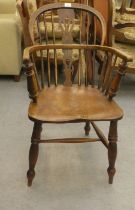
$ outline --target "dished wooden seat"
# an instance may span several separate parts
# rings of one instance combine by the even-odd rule
[[[36,104],[32,102],[30,103],[29,110],[29,117],[34,120],[38,120],[44,122],[58,122],[80,120],[87,120],[96,121],[101,120],[114,120],[122,118],[123,114],[123,112],[119,106],[114,101],[110,101],[96,88],[82,86],[80,87],[73,85],[73,87],[66,87],[61,85],[57,87],[53,86],[49,88],[45,88],[41,91]]]

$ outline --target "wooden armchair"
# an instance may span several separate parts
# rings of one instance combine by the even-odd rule
[[[29,96],[31,99],[28,112],[29,119],[34,122],[31,145],[29,155],[29,169],[27,173],[28,182],[28,186],[32,186],[32,181],[35,175],[35,171],[34,169],[37,161],[40,143],[79,143],[100,141],[104,144],[108,151],[109,165],[108,169],[109,181],[110,185],[113,181],[113,177],[115,173],[115,163],[117,152],[117,123],[123,116],[123,112],[113,99],[118,89],[121,78],[125,73],[127,62],[131,61],[131,58],[118,50],[110,47],[102,46],[104,42],[106,29],[105,21],[98,11],[85,5],[75,4],[62,4],[52,4],[42,7],[32,14],[29,23],[29,28],[31,39],[34,40],[33,32],[35,23],[39,29],[39,20],[46,16],[46,12],[50,11],[51,13],[56,12],[60,14],[59,19],[59,23],[62,30],[62,44],[58,44],[54,43],[50,44],[48,42],[44,45],[36,45],[26,48],[24,52],[24,63],[26,71]],[[88,137],[91,124],[97,135],[97,138],[56,139],[48,140],[41,139],[42,123],[72,123],[85,122],[85,133]],[[72,30],[74,23],[74,10],[77,9],[80,16],[80,33],[78,43],[73,44],[73,39]],[[90,30],[91,18],[98,19],[102,32],[101,43],[95,46],[96,34],[95,32],[93,40],[93,30]],[[102,67],[102,74],[96,77],[95,55],[97,50],[103,51],[104,55],[104,64]],[[95,123],[97,121],[106,121],[110,122],[109,135],[108,140],[97,126]],[[59,60],[57,50],[61,50],[63,54],[63,61],[64,71],[63,75],[59,75],[57,67]],[[72,72],[74,68],[74,58],[73,53],[76,49],[79,62],[77,70],[76,80],[72,81]],[[81,36],[84,25],[82,22],[82,15],[86,12],[87,24],[85,24],[86,40],[84,41]],[[53,50],[54,59],[55,73],[53,76],[50,71],[51,59],[50,53]],[[118,71],[114,72],[115,65],[118,58],[120,58],[122,62],[119,66]],[[47,64],[46,66],[43,57],[43,53],[47,53]],[[39,54],[41,66],[37,62],[36,55]],[[91,80],[88,80],[87,74],[91,70]],[[40,30],[38,31],[40,39],[44,38],[40,34]],[[89,40],[94,43],[89,44]],[[93,68],[88,68],[90,64]],[[44,29],[46,24],[44,20]],[[53,17],[52,19],[52,26],[53,24]]]

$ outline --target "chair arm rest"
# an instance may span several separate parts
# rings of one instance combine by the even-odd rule
[[[69,45],[63,44],[65,45],[61,44],[57,44],[53,45],[54,44],[50,44],[46,45],[36,45],[28,47],[24,49],[23,58],[23,60],[30,60],[30,54],[39,50],[56,49],[81,49],[96,50],[100,50],[104,51],[108,52],[107,51],[113,54],[113,53],[120,57],[121,59],[125,59],[127,62],[131,62],[133,60],[131,56],[128,55],[122,51],[118,49],[111,47],[104,46],[98,45],[84,45],[80,44],[82,45],[75,44]]]
[[[22,62],[21,42],[21,32],[18,25],[16,20],[15,15],[9,15],[5,14],[7,15],[0,15],[0,44],[1,54],[0,58],[1,74],[5,74],[3,75],[9,74],[18,75],[20,71]],[[7,57],[9,61],[7,63]],[[3,70],[4,68],[4,72]]]
[[[108,47],[105,46],[101,47],[103,51],[105,48],[105,51],[107,51],[113,54],[114,54],[127,62],[132,62],[133,60],[133,58],[127,54],[125,53],[121,50],[117,49],[113,47]]]
[[[108,49],[108,53],[111,52],[109,53],[114,53],[112,54],[122,59],[122,62],[119,64],[118,69],[116,72],[116,73],[112,81],[109,89],[107,93],[109,100],[113,100],[111,99],[116,96],[117,91],[118,91],[121,79],[123,75],[125,75],[127,67],[127,63],[130,62],[134,61],[133,60],[133,58],[120,50],[116,49],[117,48],[107,47]],[[115,68],[115,63],[114,65],[114,70]],[[112,66],[112,61],[111,64]]]
[[[32,98],[36,98],[37,91],[38,89],[38,85],[36,81],[36,76],[34,72],[33,65],[32,65],[30,60],[31,54],[36,52],[37,51],[51,49],[68,49],[93,50],[94,51],[98,50],[106,52],[108,55],[111,54],[108,68],[112,69],[112,59],[113,55],[122,59],[122,63],[120,64],[118,68],[119,68],[115,76],[112,81],[112,82],[108,92],[107,90],[107,94],[109,98],[110,99],[111,99],[115,96],[118,89],[121,78],[124,73],[125,75],[125,73],[127,66],[127,62],[131,62],[133,60],[132,57],[119,50],[115,48],[103,46],[95,45],[79,45],[75,44],[69,45],[64,45],[60,44],[56,45],[51,44],[49,45],[36,45],[29,47],[24,50],[24,54],[23,56],[25,67],[26,67],[27,75],[30,81],[29,80],[30,86],[29,84],[30,88],[32,83],[32,91],[29,89],[31,93],[32,94],[30,94]],[[112,70],[109,72],[112,73]],[[34,92],[31,92],[33,91],[34,89]]]
[[[0,0],[0,14],[14,14],[16,10],[16,1],[14,0]]]

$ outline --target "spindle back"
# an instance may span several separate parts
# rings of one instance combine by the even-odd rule
[[[69,3],[57,3],[53,4],[49,4],[41,7],[36,11],[32,14],[29,23],[29,28],[30,34],[33,44],[38,44],[36,43],[43,44],[46,42],[47,45],[51,41],[52,44],[56,44],[56,31],[54,27],[54,23],[56,22],[58,23],[58,27],[63,36],[62,35],[63,42],[64,40],[64,32],[66,32],[67,28],[66,29],[67,25],[69,29],[66,35],[70,37],[70,40],[72,35],[72,40],[74,40],[74,27],[78,25],[79,27],[79,31],[77,43],[78,42],[79,44],[84,43],[84,40],[88,45],[89,41],[94,44],[96,43],[96,28],[94,28],[94,34],[92,28],[93,27],[92,20],[96,19],[100,24],[101,26],[101,30],[102,36],[101,41],[101,45],[104,43],[106,30],[106,25],[104,19],[100,13],[93,8],[86,5],[81,4]],[[49,38],[48,33],[48,29],[49,27],[52,31],[53,36],[51,40]],[[84,27],[86,32],[85,35],[85,40],[81,38],[84,30]],[[34,33],[35,27],[37,31],[37,35],[35,38]],[[58,18],[56,21],[55,18],[55,14],[58,14]],[[50,15],[50,22],[48,16],[48,15],[49,13]],[[85,20],[83,17],[85,12],[85,17]],[[67,44],[67,40],[65,40],[65,44]],[[48,20],[49,24],[48,26]]]
[[[63,83],[67,86],[71,86],[73,83],[82,84],[96,86],[100,89],[107,94],[110,87],[110,83],[113,79],[113,75],[112,66],[114,67],[118,56],[112,53],[107,50],[103,50],[104,63],[101,75],[96,74],[96,65],[97,67],[95,56],[99,47],[89,47],[95,45],[96,45],[96,27],[93,23],[99,21],[99,24],[101,24],[102,33],[102,37],[100,45],[103,45],[105,39],[105,35],[106,29],[104,20],[102,16],[99,12],[92,8],[85,5],[77,4],[68,4],[56,3],[41,7],[36,12],[32,14],[29,25],[30,34],[33,44],[38,44],[47,46],[38,48],[31,56],[32,61],[34,64],[34,68],[35,74],[39,76],[37,80],[42,82],[38,82],[40,88],[44,88],[46,81],[49,87],[52,84],[58,85],[59,83]],[[58,26],[62,34],[62,41],[58,42],[55,36],[55,31],[53,17],[56,11],[59,19]],[[49,38],[47,32],[47,27],[46,16],[48,22],[48,12],[50,15],[50,21],[52,29],[53,35],[52,39]],[[73,29],[78,23],[79,29],[79,33],[77,39],[74,39],[73,33]],[[63,66],[64,73],[62,79],[59,72],[58,65],[60,61]],[[36,58],[39,62],[40,59],[40,71],[36,70],[37,64]],[[37,29],[37,37],[34,36],[34,32],[35,26]],[[44,33],[41,33],[41,22],[43,25]],[[86,19],[83,23],[83,16],[84,12]],[[82,37],[82,31],[85,31],[85,37]],[[75,79],[72,78],[76,70]]]

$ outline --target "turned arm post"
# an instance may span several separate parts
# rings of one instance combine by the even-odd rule
[[[37,98],[39,90],[36,77],[34,70],[34,68],[33,63],[28,60],[24,60],[24,67],[26,72],[27,78],[27,89],[29,93],[29,96],[33,101],[35,103],[37,102]]]
[[[109,100],[112,100],[113,97],[115,97],[119,88],[119,86],[122,76],[125,75],[127,67],[127,62],[125,61],[123,61],[119,66],[118,70],[115,77],[114,78],[111,84],[111,86],[108,93],[109,96]]]

